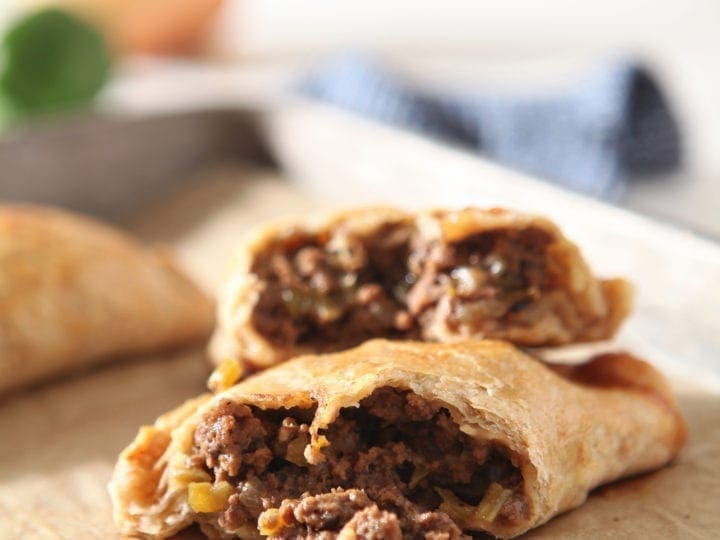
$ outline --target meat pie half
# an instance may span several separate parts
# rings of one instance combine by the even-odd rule
[[[263,372],[213,396],[202,396],[141,429],[134,442],[121,454],[110,487],[117,525],[124,534],[166,538],[195,522],[209,537],[366,539],[435,538],[457,539],[481,530],[508,539],[583,503],[591,489],[601,484],[665,465],[677,453],[685,438],[685,426],[664,378],[647,364],[623,354],[605,355],[577,368],[564,368],[563,376],[506,343],[493,340],[448,345],[378,340],[341,353],[301,357]]]
[[[287,222],[258,230],[244,245],[220,299],[218,322],[210,352],[217,361],[230,357],[241,360],[250,370],[266,367],[298,354],[343,350],[375,337],[446,342],[467,339],[495,338],[527,346],[546,346],[611,338],[629,310],[631,288],[622,280],[600,281],[592,276],[577,247],[567,240],[555,225],[545,219],[499,209],[482,210],[438,211],[415,215],[388,208],[372,208],[352,211],[312,222]]]

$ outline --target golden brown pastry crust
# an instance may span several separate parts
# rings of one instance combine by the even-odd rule
[[[264,289],[264,283],[253,271],[253,263],[274,245],[302,237],[314,237],[323,242],[339,231],[348,231],[357,236],[368,235],[391,223],[404,224],[415,229],[421,239],[430,242],[436,239],[457,241],[477,233],[495,230],[539,229],[552,236],[549,253],[562,281],[561,291],[555,290],[544,300],[547,307],[538,317],[528,312],[528,320],[518,323],[492,325],[482,333],[472,335],[462,334],[439,321],[424,329],[423,340],[449,342],[467,339],[501,339],[525,346],[542,346],[608,339],[612,337],[630,310],[632,292],[629,284],[621,279],[602,281],[593,276],[579,251],[552,222],[544,218],[496,208],[486,209],[469,208],[458,211],[437,210],[414,214],[386,206],[355,209],[326,216],[313,216],[306,219],[288,219],[266,225],[250,233],[237,254],[230,274],[221,292],[218,305],[218,324],[210,345],[210,353],[216,363],[228,357],[241,360],[249,371],[265,368],[299,354],[320,352],[309,346],[280,346],[269,341],[253,326],[253,312]]]
[[[119,231],[96,221],[54,209],[28,206],[0,206],[0,392],[95,363],[108,357],[147,352],[173,346],[209,335],[213,320],[213,304],[177,267],[168,253],[146,248]]]
[[[205,413],[225,399],[266,409],[318,406],[311,428],[311,446],[306,455],[318,455],[321,443],[317,433],[333,422],[342,408],[356,406],[376,389],[387,386],[410,390],[424,398],[441,402],[462,430],[478,440],[495,440],[506,446],[518,460],[530,506],[529,517],[513,526],[495,522],[488,532],[500,537],[513,537],[583,503],[589,491],[600,484],[662,466],[677,454],[685,438],[685,426],[666,382],[650,365],[624,354],[606,355],[578,368],[557,368],[565,377],[504,342],[490,341],[436,344],[374,340],[354,349],[329,355],[300,357],[254,376],[215,396],[204,396],[141,430],[136,439],[120,456],[110,488],[117,525],[124,534],[169,536],[196,520],[217,528],[217,514],[194,514],[189,505],[185,487],[170,480],[185,469],[185,457],[192,454],[193,433]]]

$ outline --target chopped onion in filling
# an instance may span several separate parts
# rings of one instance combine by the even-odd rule
[[[512,490],[503,488],[500,484],[492,482],[489,486],[486,493],[480,503],[476,507],[464,503],[451,491],[447,489],[435,488],[435,490],[443,499],[440,509],[448,514],[464,528],[476,529],[483,529],[489,524],[495,521],[502,507],[512,495]]]
[[[191,508],[196,512],[205,513],[217,512],[223,510],[228,499],[235,492],[235,488],[227,481],[221,481],[213,484],[209,482],[192,482],[188,484],[188,497]]]
[[[231,387],[242,377],[243,373],[242,367],[238,361],[231,358],[227,358],[221,362],[211,374],[207,381],[207,385],[210,390],[215,393],[219,392]]]

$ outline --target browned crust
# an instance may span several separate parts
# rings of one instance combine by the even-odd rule
[[[625,352],[599,354],[586,363],[575,366],[554,366],[553,369],[567,378],[575,382],[597,388],[620,389],[645,394],[664,406],[668,413],[676,417],[676,430],[669,434],[668,445],[675,454],[683,445],[687,437],[687,427],[680,411],[679,406],[668,381],[656,370],[649,364]]]
[[[580,368],[569,369],[566,378],[508,344],[500,341],[465,342],[446,345],[374,340],[357,348],[337,354],[300,357],[254,376],[184,412],[173,430],[157,423],[155,429],[170,433],[171,439],[162,457],[153,466],[151,475],[127,459],[149,444],[143,432],[120,456],[111,487],[117,524],[123,533],[168,536],[198,519],[210,530],[217,530],[216,518],[209,513],[198,517],[190,510],[185,490],[168,490],[167,480],[176,470],[178,458],[192,453],[192,435],[202,416],[223,399],[265,408],[318,406],[311,428],[311,444],[305,454],[312,461],[322,459],[318,432],[331,423],[343,407],[354,407],[377,388],[389,386],[413,391],[421,397],[441,402],[464,431],[479,440],[494,440],[508,449],[521,469],[530,510],[527,520],[513,525],[497,523],[488,531],[499,537],[513,537],[548,520],[554,515],[582,504],[590,490],[603,483],[660,467],[675,456],[684,437],[684,424],[664,378],[650,366],[625,354],[603,356]],[[147,503],[137,496],[149,484],[155,488],[156,498]],[[155,472],[163,471],[158,484]]]

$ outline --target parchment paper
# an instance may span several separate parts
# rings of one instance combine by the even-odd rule
[[[0,406],[0,539],[116,538],[106,486],[118,452],[135,437],[139,425],[150,423],[160,414],[203,391],[208,367],[201,347],[148,358],[128,359],[1,399]],[[568,513],[528,534],[526,538],[716,538],[720,529],[720,396],[685,384],[678,391],[691,431],[688,443],[675,463],[660,471],[597,489],[583,507]],[[216,288],[239,233],[249,225],[273,215],[314,209],[321,206],[263,170],[216,170],[205,175],[195,187],[190,187],[131,221],[129,226],[148,240],[167,242],[176,247],[187,266],[211,291]]]

